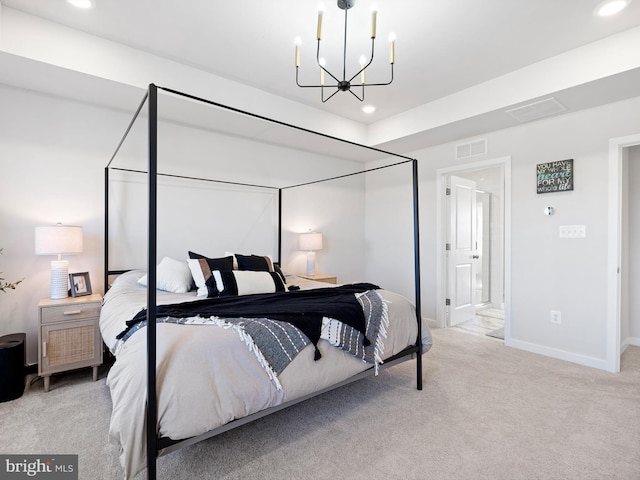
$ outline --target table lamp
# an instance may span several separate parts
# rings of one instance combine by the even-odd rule
[[[68,297],[68,260],[62,260],[62,255],[83,253],[83,236],[82,227],[78,226],[69,226],[58,223],[57,225],[47,226],[40,226],[35,228],[35,251],[36,255],[57,255],[57,260],[51,261],[50,280],[50,299],[60,299]]]
[[[300,241],[300,249],[307,251],[307,260],[306,275],[315,275],[315,250],[320,250],[323,246],[322,234],[315,232],[300,234],[299,243]]]

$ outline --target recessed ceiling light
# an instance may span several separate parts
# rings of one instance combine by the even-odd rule
[[[92,8],[94,5],[94,0],[67,0],[67,2],[74,6],[78,8],[87,9]]]
[[[625,8],[630,4],[632,0],[607,0],[600,3],[594,10],[594,14],[598,16],[610,16],[615,14],[619,12]]]
[[[373,113],[376,109],[376,107],[372,105],[366,105],[362,107],[362,111],[367,114],[369,114]]]

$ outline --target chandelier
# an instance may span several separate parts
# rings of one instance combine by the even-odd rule
[[[360,64],[355,74],[347,79],[346,66],[347,44],[347,11],[355,5],[355,0],[337,0],[337,6],[344,11],[344,34],[342,76],[340,78],[325,68],[325,61],[320,55],[320,46],[322,35],[322,23],[324,11],[322,5],[318,8],[317,31],[317,51],[316,60],[320,70],[320,83],[316,85],[304,85],[299,82],[300,54],[300,39],[296,37],[295,50],[296,84],[301,88],[320,88],[321,98],[323,104],[340,91],[350,93],[362,102],[364,98],[365,87],[374,86],[382,86],[391,84],[393,80],[393,69],[395,61],[395,37],[392,33],[389,37],[390,45],[390,54],[389,61],[391,69],[391,79],[385,83],[366,83],[365,71],[373,62],[375,47],[377,12],[374,6],[371,15],[371,54],[368,60],[364,55],[360,57]],[[325,87],[331,93],[325,96]],[[329,79],[325,84],[325,74]]]

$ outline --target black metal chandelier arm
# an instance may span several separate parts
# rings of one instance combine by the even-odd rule
[[[298,71],[299,73],[299,67],[296,67],[296,85],[302,88],[337,88],[338,86],[337,84],[331,85],[324,85],[320,84],[316,85],[305,85],[300,83],[299,80]]]
[[[391,78],[388,82],[384,83],[366,83],[362,86],[385,86],[389,85],[393,82],[394,78],[393,69],[394,64],[392,62],[391,67]]]
[[[320,39],[318,39],[317,42],[317,52],[316,59],[318,66],[338,83],[340,80],[336,77],[323,66],[320,61],[320,53],[319,55],[320,49]]]
[[[349,79],[349,83],[350,83],[359,75],[368,68],[371,64],[374,58],[375,38],[372,38],[371,55],[369,62],[365,65],[354,75]],[[342,61],[346,63],[346,58],[345,57]]]
[[[349,90],[349,94],[350,93],[355,97],[361,102],[365,101],[364,100],[364,87],[363,85],[362,92],[362,97],[358,96],[352,89]]]
[[[324,87],[322,87],[321,90],[321,97],[322,103],[325,103],[340,91],[340,90],[336,88],[336,89],[330,96],[325,99],[324,96]],[[333,89],[333,86],[332,87]]]

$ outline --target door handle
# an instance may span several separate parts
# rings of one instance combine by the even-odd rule
[[[481,257],[478,255],[473,255],[472,258],[474,259],[478,259]]]

